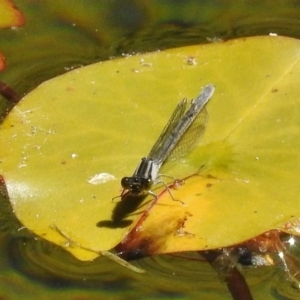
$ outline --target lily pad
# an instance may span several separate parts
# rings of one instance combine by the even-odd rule
[[[13,1],[7,0],[0,0],[0,28],[15,27],[23,26],[25,22],[25,18],[21,11],[18,10],[14,4]]]
[[[109,250],[125,238],[122,248],[129,251],[144,247],[145,254],[180,251],[208,249],[236,244],[270,229],[279,227],[293,217],[300,217],[300,206],[297,196],[300,192],[299,173],[300,120],[298,116],[299,94],[298,79],[300,71],[298,40],[281,37],[255,37],[214,44],[187,47],[117,59],[78,69],[44,83],[29,94],[16,106],[3,123],[0,132],[0,143],[5,146],[0,149],[0,173],[4,176],[12,205],[17,216],[24,225],[42,237],[63,246],[81,260],[91,259],[97,255],[87,249],[99,252]],[[174,198],[179,199],[185,203],[173,201],[165,191],[146,216],[142,214],[154,198],[111,200],[121,193],[120,181],[123,176],[130,176],[142,157],[147,155],[178,102],[185,97],[190,99],[198,95],[202,87],[209,83],[215,84],[215,94],[206,107],[209,115],[206,131],[199,144],[191,153],[179,161],[167,165],[162,169],[163,173],[186,181],[177,190],[171,189]],[[139,227],[128,236],[140,217]],[[164,189],[155,187],[154,191],[158,194]],[[71,246],[69,240],[75,241]]]

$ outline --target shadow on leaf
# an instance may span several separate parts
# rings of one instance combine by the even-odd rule
[[[135,195],[131,193],[126,193],[116,205],[112,213],[112,219],[110,220],[106,220],[100,221],[97,223],[97,227],[116,228],[123,228],[127,227],[132,224],[133,220],[126,220],[125,218],[127,217],[137,210],[140,205],[145,198],[146,198],[147,194],[143,195]]]

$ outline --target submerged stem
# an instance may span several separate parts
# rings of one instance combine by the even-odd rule
[[[253,300],[249,287],[245,280],[243,276],[235,266],[231,268],[230,268],[228,272],[226,274],[224,278],[224,279],[229,290],[234,300]],[[209,251],[199,252],[212,267],[220,274],[220,270],[214,265],[215,260],[218,258],[221,253],[221,251],[216,250],[213,250]],[[221,275],[224,276],[223,272]]]
[[[20,99],[19,95],[9,86],[3,82],[0,81],[0,94],[6,99],[10,102],[14,104],[18,103]]]

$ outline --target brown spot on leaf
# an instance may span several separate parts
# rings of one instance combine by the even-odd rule
[[[186,212],[182,215],[175,219],[173,215],[168,217],[163,224],[159,224],[159,227],[150,232],[144,230],[143,224],[138,223],[122,242],[115,248],[118,253],[118,255],[127,260],[139,258],[152,255],[163,252],[165,246],[165,242],[168,236],[173,235],[189,235],[194,236],[190,233],[186,232],[181,232],[187,219],[192,214]]]

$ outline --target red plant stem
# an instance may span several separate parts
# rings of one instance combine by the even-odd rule
[[[227,286],[234,300],[253,300],[250,290],[243,276],[235,266],[234,268],[229,271],[226,275],[225,280]],[[218,272],[214,266],[213,267],[213,263],[218,256],[220,255],[220,251],[216,251],[213,250],[209,251],[199,252],[205,259],[205,260],[211,264],[214,269]]]
[[[12,103],[15,104],[19,102],[20,98],[16,92],[13,89],[3,82],[0,81],[0,94],[6,99]]]
[[[251,294],[250,290],[243,276],[238,270],[237,268],[233,268],[228,277],[226,277],[225,281],[230,292],[234,300],[252,300],[253,298]]]
[[[167,193],[168,191],[168,189],[170,189],[174,188],[175,182],[184,182],[188,179],[194,176],[195,176],[199,175],[196,173],[186,177],[183,179],[178,180],[174,180],[174,182],[170,184],[157,195],[157,197],[152,200],[150,204],[144,212],[136,224],[135,227],[136,228],[140,227],[144,221],[145,221],[149,214],[151,209],[154,207],[163,194]],[[134,230],[130,231],[133,232],[134,232]],[[131,234],[130,232],[129,235]]]

